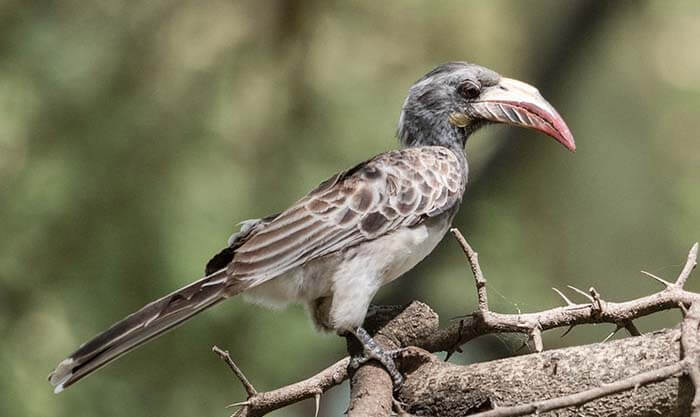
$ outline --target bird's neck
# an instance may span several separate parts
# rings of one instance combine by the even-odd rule
[[[451,150],[460,157],[464,157],[464,148],[467,136],[465,129],[456,127],[451,124],[446,117],[426,117],[419,112],[412,112],[404,110],[401,115],[397,132],[397,136],[402,147],[438,146],[442,146]]]

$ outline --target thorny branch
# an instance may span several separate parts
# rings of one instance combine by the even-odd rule
[[[217,347],[218,346],[213,346],[212,351],[218,355],[221,359],[225,361],[236,377],[240,380],[246,391],[249,396],[253,396],[257,394],[256,390],[253,386],[248,380],[244,374],[231,358],[228,351],[224,351]]]
[[[386,317],[384,323],[379,318],[378,332],[404,347],[415,346],[430,352],[446,351],[450,354],[463,344],[479,336],[495,333],[522,333],[527,335],[538,353],[543,350],[542,331],[568,326],[567,334],[576,324],[609,323],[617,325],[610,337],[623,327],[633,336],[641,335],[632,320],[660,311],[678,308],[684,313],[681,337],[682,359],[673,364],[569,395],[508,407],[500,407],[473,415],[480,417],[497,417],[516,416],[547,411],[584,404],[592,400],[667,379],[681,374],[689,376],[695,387],[700,387],[700,343],[697,335],[700,322],[700,300],[700,294],[684,290],[684,286],[697,262],[698,244],[693,245],[682,270],[674,282],[669,282],[643,271],[644,275],[649,276],[664,285],[664,289],[651,295],[621,303],[607,302],[592,286],[587,293],[574,287],[568,287],[583,296],[589,302],[582,304],[575,303],[559,290],[553,289],[565,301],[565,306],[533,313],[513,314],[501,314],[489,310],[486,289],[486,282],[475,252],[457,229],[451,229],[466,256],[475,279],[479,310],[443,329],[438,329],[436,317],[433,321],[435,328],[417,332],[413,329],[404,333],[402,328],[392,328],[391,323],[406,324],[406,318]],[[308,379],[271,391],[258,393],[226,353],[215,347],[214,351],[224,359],[241,381],[248,394],[248,400],[231,405],[241,407],[235,415],[239,417],[259,416],[307,398],[315,398],[317,414],[321,394],[348,378],[348,356]],[[700,389],[697,389],[691,407],[693,417],[700,417]],[[410,306],[405,309],[387,309],[400,314],[410,314]],[[362,386],[353,386],[353,390],[367,388]],[[400,414],[407,415],[398,406]],[[385,329],[388,321],[390,330]]]
[[[572,394],[515,406],[501,407],[471,415],[475,417],[512,417],[545,412],[584,404],[593,400],[661,381],[684,374],[689,375],[693,381],[694,387],[700,387],[700,369],[698,369],[698,356],[697,335],[700,322],[700,303],[694,303],[686,315],[682,323],[681,343],[692,350],[692,354],[684,354],[683,359],[675,363],[613,382],[605,384]],[[700,390],[697,389],[691,407],[692,417],[700,417]]]
[[[538,329],[542,331],[563,327],[571,327],[582,324],[603,323],[610,323],[629,330],[631,334],[640,333],[630,324],[632,320],[665,310],[690,306],[695,301],[700,301],[700,294],[684,290],[682,286],[687,280],[695,265],[698,253],[697,242],[690,250],[685,266],[676,281],[665,286],[663,290],[651,295],[625,302],[605,302],[593,287],[590,294],[570,286],[568,287],[586,297],[589,302],[585,304],[576,304],[564,296],[565,306],[534,313],[504,314],[488,311],[475,313],[433,334],[429,339],[421,341],[420,347],[432,352],[448,351],[482,335],[496,333],[522,333],[530,335]],[[563,294],[555,289],[559,296]]]
[[[224,359],[239,379],[248,393],[248,400],[232,404],[226,407],[241,407],[233,416],[240,417],[247,417],[262,416],[272,411],[309,398],[314,398],[316,405],[315,415],[318,415],[321,394],[344,381],[347,377],[347,368],[349,364],[349,358],[347,357],[339,361],[308,379],[271,391],[257,393],[242,372],[240,374],[233,369],[238,369],[226,351],[224,357],[219,353],[220,349],[214,347],[214,352]],[[253,394],[248,388],[252,388]]]

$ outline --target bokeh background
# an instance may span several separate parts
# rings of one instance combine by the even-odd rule
[[[700,238],[700,7],[696,1],[487,1],[222,1],[0,1],[0,376],[0,416],[226,416],[225,404],[244,399],[244,391],[210,350],[213,343],[228,349],[260,391],[303,379],[345,355],[343,340],[314,332],[301,306],[276,313],[232,299],[56,396],[44,379],[53,366],[80,343],[140,306],[200,276],[207,258],[223,246],[238,221],[279,211],[336,171],[396,146],[393,129],[409,85],[437,64],[453,59],[477,62],[538,86],[566,119],[577,140],[578,152],[572,155],[544,136],[511,127],[494,127],[478,133],[466,146],[472,169],[471,184],[456,223],[479,252],[489,282],[492,306],[500,312],[535,311],[562,303],[550,287],[595,286],[607,300],[624,300],[659,289],[656,284],[638,273],[641,268],[672,280],[680,269],[690,245]],[[405,277],[380,291],[378,303],[405,303],[417,298],[429,303],[445,320],[474,310],[475,298],[471,277],[458,246],[448,236],[433,255]],[[515,355],[522,336],[485,337],[466,346],[456,363]],[[579,327],[562,340],[559,331],[545,333],[546,347],[598,342],[613,329],[609,326]],[[342,415],[347,399],[347,386],[323,396],[321,415]],[[639,322],[643,332],[675,324],[679,315],[673,311]],[[312,416],[313,400],[276,412],[275,416]],[[700,290],[698,275],[690,281],[691,289]]]

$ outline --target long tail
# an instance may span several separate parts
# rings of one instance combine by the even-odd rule
[[[48,379],[54,387],[54,392],[58,393],[79,380],[131,350],[175,327],[196,314],[216,304],[224,299],[241,292],[244,288],[236,288],[226,276],[226,270],[222,269],[147,305],[113,325],[108,329],[81,346],[70,356],[58,364],[54,371],[50,373]]]

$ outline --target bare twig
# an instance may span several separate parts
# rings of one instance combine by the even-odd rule
[[[322,393],[343,382],[348,377],[347,370],[349,362],[349,357],[346,357],[308,379],[270,391],[257,393],[249,397],[247,401],[235,404],[235,406],[243,406],[238,417],[253,417],[262,416],[270,412],[309,398],[314,398],[317,409],[316,414],[320,405],[320,398]]]
[[[697,264],[698,248],[699,245],[697,241],[691,248],[688,255],[686,263],[680,274],[676,281],[676,285],[683,288],[688,278],[693,270]]]
[[[486,288],[487,283],[483,275],[478,259],[478,253],[472,249],[472,248],[461,233],[457,228],[451,228],[450,231],[454,236],[461,247],[470,265],[474,277],[477,290],[478,306],[480,312],[484,313],[488,311],[488,300]]]
[[[216,346],[212,346],[212,351],[218,355],[221,359],[225,361],[234,374],[240,381],[249,396],[255,396],[257,393],[256,389],[253,386],[248,380],[244,374],[232,359],[228,351],[224,351]]]

